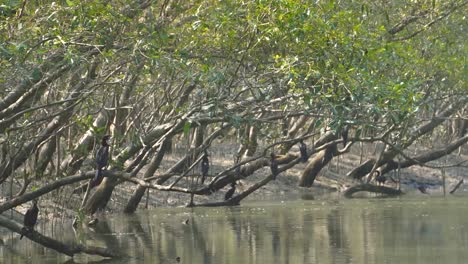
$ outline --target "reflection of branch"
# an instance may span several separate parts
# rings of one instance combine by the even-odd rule
[[[53,249],[61,253],[72,257],[76,254],[83,253],[93,255],[98,255],[104,257],[118,257],[118,255],[105,248],[88,246],[83,244],[69,245],[63,243],[59,241],[41,234],[36,231],[32,231],[25,234],[29,239],[45,247]],[[4,226],[10,230],[15,232],[21,234],[22,226],[15,222],[5,217],[0,215],[0,225]]]

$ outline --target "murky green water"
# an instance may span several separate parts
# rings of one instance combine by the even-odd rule
[[[39,228],[48,235],[66,241],[78,241],[99,246],[106,246],[132,256],[124,260],[106,260],[101,263],[174,263],[177,256],[181,257],[181,263],[282,263],[358,263],[438,263],[468,263],[468,197],[437,198],[424,196],[398,199],[376,199],[332,200],[328,199],[289,201],[279,203],[253,202],[234,208],[165,208],[139,213],[133,216],[117,215],[102,218],[95,229],[86,228],[76,232],[71,229],[70,225],[42,223]],[[72,260],[40,247],[25,239],[19,240],[18,235],[1,230],[3,244],[0,248],[0,263],[79,263],[98,262],[104,259],[81,255]],[[188,224],[182,223],[188,219]]]

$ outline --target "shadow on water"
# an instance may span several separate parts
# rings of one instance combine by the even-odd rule
[[[41,223],[38,229],[45,234],[70,243],[77,242],[95,246],[107,247],[130,256],[126,259],[112,260],[92,256],[80,255],[72,259],[57,254],[50,250],[44,249],[26,239],[20,241],[17,235],[1,229],[0,263],[177,263],[176,258],[180,257],[182,263],[322,263],[466,263],[468,239],[467,197],[455,197],[450,199],[409,197],[390,199],[356,199],[350,200],[328,199],[264,202],[251,202],[238,207],[218,208],[160,208],[131,215],[121,215],[103,216],[95,227],[78,229],[75,233],[70,227],[71,223],[57,224]]]

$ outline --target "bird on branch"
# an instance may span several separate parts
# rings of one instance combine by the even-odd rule
[[[35,225],[37,221],[39,210],[36,199],[34,199],[33,202],[33,206],[27,210],[25,215],[24,216],[24,226],[21,230],[21,234],[20,239],[22,239],[24,235],[33,231]]]
[[[278,166],[278,164],[276,160],[275,154],[272,151],[271,156],[270,163],[270,167],[273,178],[274,181],[279,173]]]
[[[201,175],[202,173],[201,183],[203,184],[205,180],[207,175],[208,175],[210,165],[209,164],[208,154],[205,149],[205,151],[202,158],[201,165]]]
[[[235,181],[231,183],[231,188],[226,192],[224,200],[226,201],[230,199],[231,199],[231,198],[235,192],[236,188],[236,183]]]
[[[301,156],[301,162],[303,163],[307,162],[308,158],[307,149],[307,145],[302,141],[304,140],[300,140],[299,143],[299,148]]]
[[[111,138],[111,136],[110,135],[106,135],[102,138],[101,143],[101,145],[96,154],[96,172],[95,176],[91,182],[91,184],[90,188],[97,186],[102,182],[103,178],[103,171],[108,164],[109,154],[109,149],[110,145],[109,142]]]
[[[375,180],[377,181],[378,185],[384,185],[387,179],[385,176],[381,175],[381,172],[377,170],[375,172],[376,175]]]
[[[346,126],[342,129],[341,134],[343,142],[343,147],[345,147],[348,141],[349,127],[350,126]]]

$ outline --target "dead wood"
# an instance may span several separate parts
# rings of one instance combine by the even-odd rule
[[[390,196],[396,196],[404,194],[401,190],[395,189],[385,186],[379,186],[371,184],[359,184],[361,185],[356,185],[349,188],[344,191],[343,195],[347,198],[353,198],[352,195],[358,192],[366,192],[379,193]]]
[[[81,244],[69,245],[49,237],[43,235],[38,232],[33,230],[32,232],[27,232],[24,236],[37,243],[43,246],[54,250],[58,252],[66,255],[72,257],[77,254],[83,253],[85,254],[103,256],[101,257],[113,258],[120,257],[120,255],[110,250],[105,248],[89,246]],[[16,233],[21,234],[22,226],[14,221],[0,215],[0,225],[1,225]]]
[[[462,178],[456,185],[449,193],[451,194],[455,193],[456,190],[463,184],[464,180]]]

